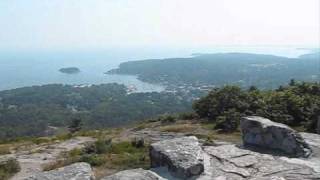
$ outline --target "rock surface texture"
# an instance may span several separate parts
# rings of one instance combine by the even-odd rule
[[[166,166],[173,176],[184,179],[190,177],[199,175],[203,172],[204,168],[203,159],[203,152],[200,146],[197,138],[193,136],[188,137],[177,138],[170,140],[166,140],[151,144],[150,153],[151,165],[153,168]]]
[[[10,179],[12,180],[22,180],[32,175],[37,173],[42,172],[42,168],[48,164],[58,161],[62,152],[66,152],[76,148],[83,148],[86,143],[90,143],[95,141],[95,139],[87,137],[77,137],[61,142],[57,142],[53,144],[48,144],[38,145],[34,147],[33,146],[26,148],[21,148],[20,150],[8,155],[7,156],[16,158],[20,165],[21,170]],[[31,150],[37,153],[30,153]]]
[[[45,172],[40,172],[31,176],[27,178],[24,179],[26,180],[93,180],[94,178],[94,176],[91,168],[89,164],[85,163],[76,163],[71,165],[54,170]]]
[[[258,152],[244,148],[244,147],[228,143],[219,142],[214,146],[203,146],[197,143],[197,139],[194,137],[187,137],[183,138],[177,138],[172,140],[168,140],[156,143],[158,149],[162,152],[167,148],[166,155],[157,156],[157,162],[162,162],[165,166],[168,162],[168,158],[176,164],[177,167],[179,165],[184,166],[180,163],[185,161],[185,156],[174,155],[177,153],[175,144],[181,144],[177,146],[180,152],[189,149],[183,146],[197,146],[191,149],[201,149],[199,157],[203,157],[203,164],[204,170],[201,174],[187,178],[185,175],[184,177],[173,175],[170,168],[163,167],[151,169],[159,175],[158,176],[146,170],[132,170],[122,171],[114,175],[106,177],[102,180],[122,180],[159,179],[177,180],[181,179],[200,180],[316,180],[320,179],[320,156],[316,156],[309,159],[301,158],[290,158],[283,156],[278,156]],[[306,141],[313,143],[312,148],[320,148],[320,135],[304,133],[303,137],[307,138]],[[172,152],[169,156],[168,154]]]
[[[140,169],[133,169],[131,170],[127,170],[119,172],[115,174],[101,179],[102,180],[164,180],[164,178],[162,178],[153,172],[151,171]]]
[[[201,144],[196,137],[192,136],[186,137],[178,137],[154,142],[150,147],[151,170],[135,169],[122,171],[107,177],[102,178],[102,180],[202,180],[320,180],[320,135],[307,133],[298,133],[287,126],[259,117],[247,117],[242,120],[241,125],[244,143],[256,146],[249,146],[237,145],[226,142],[215,142],[210,145]],[[85,163],[77,163],[72,165],[46,172],[35,173],[25,180],[90,180],[94,178],[90,165]],[[301,153],[309,153],[307,158],[302,157]],[[270,145],[271,149],[266,150],[266,145]],[[287,153],[293,154],[297,157],[288,156]],[[278,150],[285,152],[280,154]],[[279,147],[280,145],[285,147]]]
[[[318,116],[317,127],[317,133],[320,134],[320,116]]]
[[[241,119],[241,127],[243,142],[244,145],[252,145],[264,148],[280,150],[281,151],[295,157],[308,157],[312,152],[310,147],[304,140],[301,135],[294,130],[287,126],[283,124],[277,123],[264,118],[255,116],[245,117]]]
[[[218,178],[230,180],[254,179],[257,180],[264,179],[268,180],[275,179],[281,179],[285,180],[290,179],[294,180],[295,179],[299,180],[312,179],[320,179],[320,174],[313,169],[313,168],[297,162],[295,163],[291,163],[278,157],[273,156],[268,154],[264,154],[244,149],[235,145],[219,145],[221,146],[216,146],[204,147],[205,151],[209,156],[210,160],[208,166],[206,166],[210,171],[199,179],[218,179]]]

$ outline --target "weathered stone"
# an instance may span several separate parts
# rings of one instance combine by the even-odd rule
[[[101,180],[165,180],[153,172],[148,170],[138,169],[131,169],[133,170],[129,170],[121,171],[113,175],[102,178]]]
[[[210,164],[205,166],[205,169],[210,169],[210,172],[197,179],[213,179],[221,177],[225,177],[225,179],[237,179],[241,180],[245,179],[256,180],[269,180],[273,179],[277,180],[288,179],[297,179],[301,180],[308,179],[320,179],[320,174],[314,171],[312,168],[302,164],[296,163],[290,163],[277,157],[268,154],[264,154],[241,148],[235,145],[222,145],[214,147],[216,146],[205,147],[204,150],[210,157]]]
[[[318,116],[317,127],[317,133],[320,134],[320,116]]]
[[[299,157],[308,157],[312,152],[310,147],[304,140],[301,135],[294,130],[284,124],[273,122],[268,119],[260,117],[254,116],[249,117],[245,117],[241,119],[241,128],[243,141],[244,145],[252,145],[264,148],[274,149],[279,150],[292,156]]]
[[[166,132],[164,132],[155,130],[145,129],[144,130],[140,130],[135,132],[133,132],[134,137],[138,137],[136,136],[143,138],[145,142],[149,142],[152,143],[165,140],[170,140],[170,139],[183,137],[186,136],[182,133]]]
[[[150,148],[150,153],[151,165],[153,168],[158,167],[166,166],[171,174],[176,177],[185,179],[194,176],[200,175],[204,171],[203,158],[203,152],[200,146],[197,138],[193,136],[189,137],[176,138],[171,140],[166,140],[155,143],[152,144]]]
[[[29,177],[25,178],[25,180],[91,180],[95,179],[90,165],[87,163],[76,163],[71,165],[63,167],[58,169],[45,172],[40,172]]]

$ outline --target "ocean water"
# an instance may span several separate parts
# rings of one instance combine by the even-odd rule
[[[264,54],[271,54],[280,56],[293,57],[308,53],[314,49],[297,47],[229,47],[195,48],[184,48],[160,49],[160,48],[120,50],[81,51],[55,52],[0,52],[0,90],[5,90],[28,86],[50,84],[56,83],[61,84],[69,84],[73,85],[86,84],[118,83],[136,87],[138,92],[163,91],[164,87],[158,85],[141,82],[135,76],[121,75],[108,75],[103,73],[111,69],[115,68],[122,62],[146,59],[150,59],[176,57],[188,57],[195,53],[208,53],[231,52],[240,52]],[[62,67],[79,67],[81,72],[77,74],[64,74],[58,71]]]

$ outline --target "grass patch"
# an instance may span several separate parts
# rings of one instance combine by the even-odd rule
[[[62,159],[56,162],[47,165],[42,168],[46,171],[54,169],[68,165],[77,162],[86,162],[95,167],[120,170],[136,168],[150,168],[149,151],[149,146],[140,147],[140,148],[133,146],[131,142],[125,141],[117,143],[113,143],[103,140],[98,140],[98,141],[82,149],[75,149],[69,152],[62,154]]]
[[[112,146],[110,153],[106,156],[108,161],[106,165],[106,167],[119,169],[120,170],[136,168],[149,168],[150,166],[149,151],[149,147],[147,146],[140,148],[134,147],[131,142],[124,141],[126,142],[121,142],[116,144]]]
[[[3,161],[0,160],[0,179],[2,180],[6,180],[13,176],[16,173],[20,171],[20,166],[17,160],[16,160],[12,158],[13,159],[10,159]]]
[[[214,130],[214,129],[216,125],[215,123],[211,123],[205,122],[206,123],[201,123],[201,127],[207,130]]]
[[[242,142],[242,137],[240,132],[227,133],[223,133],[213,132],[215,133],[211,135],[211,136],[213,140],[217,140],[222,141],[229,142],[233,143],[238,144]]]
[[[139,124],[135,127],[134,128],[133,130],[136,131],[142,130],[148,127],[149,126],[145,123],[141,123]]]
[[[0,145],[0,155],[8,154],[12,153],[10,151],[10,146],[8,145]]]
[[[197,126],[192,124],[174,124],[176,125],[171,125],[160,127],[160,131],[166,132],[185,133],[191,132],[195,130],[196,128],[197,130]]]
[[[32,139],[32,142],[35,144],[39,145],[40,144],[52,142],[52,139],[47,137],[42,137],[38,138]]]

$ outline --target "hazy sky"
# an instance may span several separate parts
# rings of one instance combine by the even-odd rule
[[[22,49],[89,49],[156,46],[167,47],[189,47],[221,45],[306,45],[319,46],[320,37],[320,7],[319,0],[0,0],[0,50],[7,49],[11,50]]]

